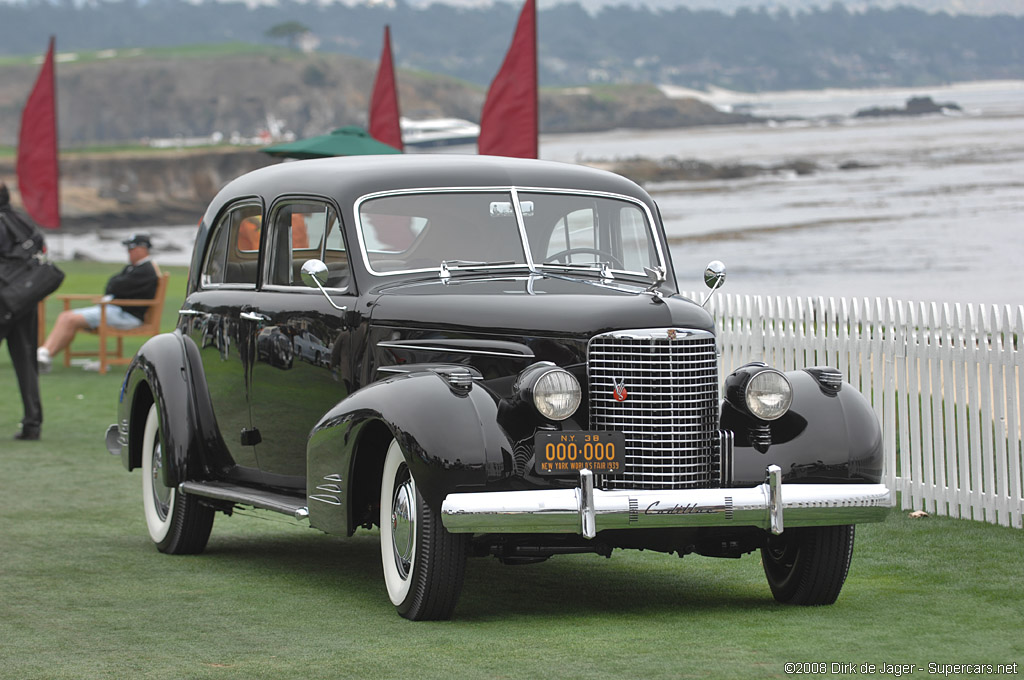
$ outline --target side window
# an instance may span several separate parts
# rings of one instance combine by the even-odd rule
[[[230,208],[215,225],[210,240],[211,245],[204,263],[201,279],[201,285],[239,284],[254,287],[257,276],[259,235],[262,211],[261,205],[249,203]]]
[[[281,286],[304,286],[301,277],[301,264],[310,259],[322,259],[330,270],[328,286],[334,288],[345,288],[348,282],[348,261],[340,221],[336,212],[330,205],[319,202],[303,201],[284,203],[277,208],[272,218],[272,227],[265,245],[269,250],[269,268],[268,283]]]

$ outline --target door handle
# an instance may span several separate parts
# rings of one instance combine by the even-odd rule
[[[270,317],[256,312],[244,311],[239,314],[241,319],[250,321],[261,322],[265,322],[270,320]]]

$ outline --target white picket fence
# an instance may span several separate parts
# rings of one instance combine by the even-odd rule
[[[1024,337],[1024,307],[920,303],[887,300],[768,297],[717,293],[708,306],[719,327],[723,374],[750,361],[763,361],[784,371],[818,365],[834,366],[869,399],[882,425],[885,457],[884,482],[900,495],[902,508],[1022,528],[1024,456],[1022,452],[1022,341]]]

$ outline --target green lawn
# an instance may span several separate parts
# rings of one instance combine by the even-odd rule
[[[13,371],[5,351],[0,352],[0,626],[0,678],[406,678],[722,678],[785,677],[785,662],[916,663],[924,677],[929,663],[1024,663],[1024,531],[948,518],[911,519],[894,510],[886,523],[859,527],[851,574],[836,605],[822,608],[784,607],[773,603],[756,554],[735,561],[618,551],[610,560],[591,555],[560,557],[533,566],[507,567],[490,558],[471,560],[454,622],[412,623],[398,617],[388,602],[382,582],[376,533],[361,531],[352,538],[328,537],[275,514],[250,512],[217,518],[207,552],[198,556],[163,556],[150,545],[141,511],[141,479],[104,450],[103,431],[114,420],[120,377],[59,366],[40,379],[45,407],[42,442],[11,441],[22,413]],[[95,290],[118,266],[68,263],[64,292]],[[171,326],[183,292],[184,270],[173,270],[165,324]]]

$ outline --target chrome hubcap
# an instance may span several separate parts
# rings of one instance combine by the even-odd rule
[[[415,490],[411,478],[407,478],[404,482],[400,483],[395,490],[393,499],[391,515],[392,543],[396,567],[402,579],[408,578],[411,564],[415,537],[415,508],[414,504]]]
[[[162,448],[159,440],[154,444],[152,456],[152,492],[155,508],[160,520],[164,520],[168,517],[171,489],[163,484],[162,479]]]

